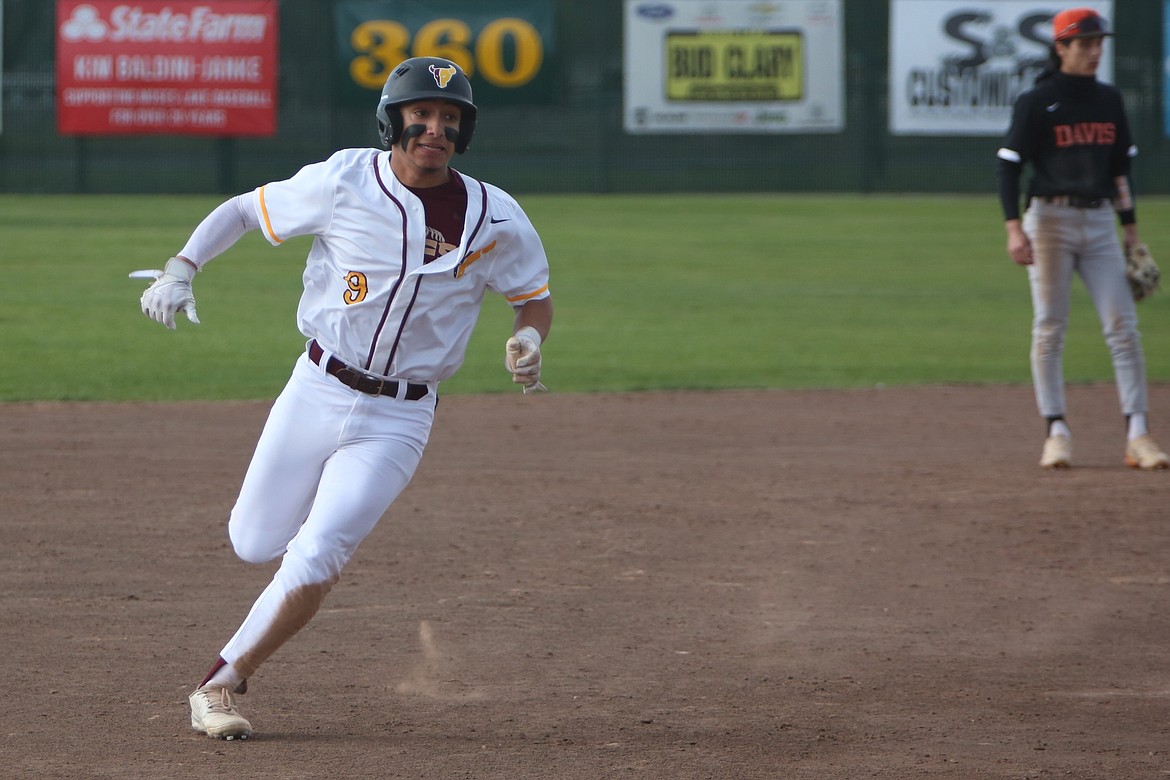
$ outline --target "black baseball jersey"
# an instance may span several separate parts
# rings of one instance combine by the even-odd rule
[[[1130,157],[1136,154],[1121,94],[1115,86],[1098,81],[1094,76],[1084,77],[1055,72],[1040,77],[1033,89],[1024,93],[1017,99],[1004,145],[998,152],[1001,201],[1006,219],[1019,218],[1019,178],[1024,165],[1031,163],[1034,172],[1026,196],[1070,196],[1088,199],[1116,198],[1115,177],[1130,175]]]

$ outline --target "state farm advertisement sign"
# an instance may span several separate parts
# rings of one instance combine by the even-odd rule
[[[277,98],[277,0],[249,0],[206,2],[114,2],[99,0],[57,0],[57,131],[67,135],[143,134],[189,134],[223,136],[270,136],[275,134]]]

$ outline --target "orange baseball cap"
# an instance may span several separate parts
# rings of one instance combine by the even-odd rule
[[[1106,20],[1091,8],[1078,8],[1058,12],[1053,19],[1054,41],[1063,41],[1079,38],[1095,37],[1111,35]]]

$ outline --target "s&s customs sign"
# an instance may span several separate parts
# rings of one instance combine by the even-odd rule
[[[895,135],[1000,135],[1007,130],[1016,97],[1031,87],[1048,61],[1054,15],[1068,5],[1044,0],[891,0],[889,77],[890,89],[890,132]],[[1097,78],[1112,81],[1112,43],[1107,42]],[[1092,8],[1112,21],[1113,2],[1097,0],[1080,0],[1079,5]]]

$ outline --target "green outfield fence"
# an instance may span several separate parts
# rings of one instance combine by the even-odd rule
[[[728,192],[732,191],[913,192],[995,192],[995,137],[893,137],[888,131],[887,84],[889,5],[881,0],[844,0],[845,130],[827,134],[629,135],[623,132],[623,6],[621,0],[556,0],[557,69],[552,101],[540,106],[485,107],[472,151],[457,166],[515,192]],[[291,174],[304,163],[323,158],[338,147],[376,145],[373,101],[364,109],[341,105],[334,94],[333,17],[331,0],[281,0],[278,135],[266,139],[171,137],[62,137],[56,131],[54,108],[54,2],[50,0],[3,0],[3,127],[0,136],[0,191],[14,193],[236,193]],[[1162,123],[1163,0],[1116,0],[1115,7],[1116,52],[1114,80],[1125,93],[1141,154],[1135,176],[1139,192],[1170,194],[1170,147]]]

